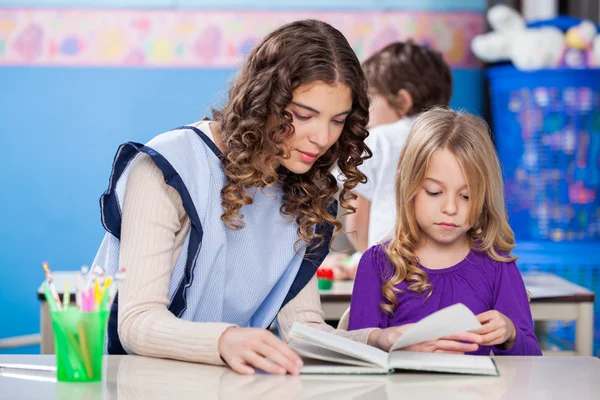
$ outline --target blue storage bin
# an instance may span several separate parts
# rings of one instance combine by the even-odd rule
[[[600,69],[552,69],[533,71],[521,71],[509,64],[489,67],[487,74],[489,81],[492,124],[498,153],[503,169],[509,219],[517,240],[549,240],[558,242],[573,241],[595,241],[600,239]],[[554,26],[564,31],[578,24],[581,20],[568,17],[560,17],[554,19],[529,23],[529,27]]]
[[[507,206],[511,225],[518,240],[586,241],[600,239],[600,69],[575,70],[571,69],[533,71],[529,72],[519,71],[510,64],[488,68],[493,128],[498,154],[503,168]]]

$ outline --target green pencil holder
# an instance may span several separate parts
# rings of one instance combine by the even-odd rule
[[[50,313],[53,327],[57,373],[57,380],[64,382],[93,382],[102,380],[103,358],[106,328],[110,311],[83,312],[75,307],[71,307],[64,311],[54,311]]]
[[[318,289],[321,290],[329,290],[332,288],[333,282],[333,281],[329,279],[325,279],[319,278],[318,281]]]

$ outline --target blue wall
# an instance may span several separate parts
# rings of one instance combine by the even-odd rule
[[[39,332],[39,304],[36,298],[36,289],[44,278],[40,262],[47,260],[53,270],[73,270],[92,261],[103,234],[99,216],[98,198],[106,188],[113,156],[119,144],[129,140],[145,142],[158,133],[186,123],[195,121],[208,114],[210,104],[215,104],[232,74],[232,70],[92,69],[31,68],[0,68],[0,114],[0,135],[2,190],[0,198],[0,244],[0,338]]]

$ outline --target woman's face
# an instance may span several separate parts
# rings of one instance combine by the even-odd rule
[[[290,158],[280,159],[280,164],[292,172],[298,174],[303,174],[309,171],[318,158],[327,152],[332,145],[337,141],[341,134],[347,117],[352,110],[352,93],[350,88],[343,84],[336,84],[332,86],[321,81],[317,81],[299,87],[294,91],[292,101],[286,108],[292,115],[295,134],[284,143],[289,149]]]

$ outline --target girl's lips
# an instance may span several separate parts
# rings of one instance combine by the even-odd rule
[[[441,222],[443,223],[438,223],[437,225],[444,229],[451,230],[457,228],[457,225],[453,223],[447,222]]]
[[[301,150],[297,150],[300,156],[300,158],[303,162],[308,163],[312,163],[317,160],[318,154],[300,151]]]

